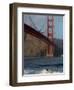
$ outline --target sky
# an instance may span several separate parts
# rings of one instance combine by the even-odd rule
[[[43,32],[45,32],[45,36],[47,33],[47,15],[41,15],[29,14],[25,14],[23,15],[24,19],[23,17],[24,20],[23,20],[25,24],[26,24],[30,26],[38,31]],[[54,38],[61,39],[63,39],[63,16],[58,15],[60,16],[55,15],[57,16],[54,15],[54,28],[53,35],[54,33]],[[49,14],[49,16],[50,16],[50,15]]]

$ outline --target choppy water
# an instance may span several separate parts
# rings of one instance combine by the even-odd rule
[[[24,64],[24,75],[27,74],[35,74],[48,73],[52,73],[57,72],[62,73],[63,71],[63,57],[44,57],[40,58],[39,56],[39,58],[31,57],[32,58],[25,57]]]

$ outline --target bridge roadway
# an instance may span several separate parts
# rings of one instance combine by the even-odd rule
[[[26,24],[24,24],[24,32],[25,32],[34,36],[40,39],[45,42],[49,45],[51,44],[51,45],[55,47],[56,46],[54,42],[50,40],[49,39],[49,38],[43,35],[43,34],[31,27]]]

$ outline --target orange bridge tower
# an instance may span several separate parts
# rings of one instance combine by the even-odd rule
[[[54,28],[54,16],[47,16],[47,36],[51,41],[55,41],[53,40]],[[54,51],[54,47],[52,45],[48,45],[48,51],[47,55],[49,56],[53,56]]]

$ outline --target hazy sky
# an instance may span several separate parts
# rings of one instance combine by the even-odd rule
[[[46,35],[47,27],[47,15],[35,15],[31,14],[33,15],[29,14],[24,14],[24,23],[31,26],[32,27],[39,31],[44,32],[45,32]],[[63,38],[63,16],[54,16],[54,38],[64,39]]]

